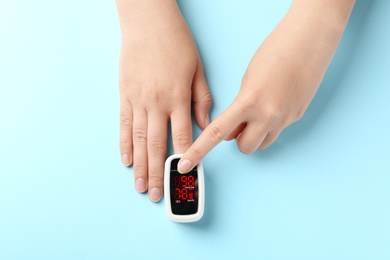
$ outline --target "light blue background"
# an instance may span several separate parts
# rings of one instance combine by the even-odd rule
[[[121,35],[114,1],[38,0],[0,1],[0,259],[167,259],[174,255],[187,259],[343,259],[390,259],[390,77],[390,0],[358,0],[341,44],[319,91],[302,120],[286,129],[274,145],[251,156],[241,155],[234,142],[224,142],[204,158],[206,181],[206,205],[204,218],[195,224],[176,224],[167,219],[163,203],[150,203],[146,195],[135,192],[132,169],[121,166],[118,146],[119,120],[118,66]],[[180,6],[197,42],[204,63],[206,75],[214,100],[211,118],[215,117],[229,105],[239,90],[241,78],[251,57],[259,45],[277,24],[289,8],[291,1],[238,1],[180,0]],[[194,135],[200,135],[197,127]]]

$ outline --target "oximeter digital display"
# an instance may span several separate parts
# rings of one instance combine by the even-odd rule
[[[193,222],[198,220],[202,217],[204,209],[204,180],[203,167],[201,162],[189,172],[184,174],[179,173],[177,169],[181,155],[172,155],[166,160],[164,177],[165,201],[167,215],[172,221],[179,222]]]

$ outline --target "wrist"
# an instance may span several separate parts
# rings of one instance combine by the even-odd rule
[[[144,32],[148,30],[148,27],[152,27],[156,24],[159,24],[162,20],[166,21],[172,19],[170,20],[174,20],[178,17],[181,17],[181,13],[175,0],[116,0],[117,9],[118,11],[121,28],[123,33],[125,33],[129,31],[133,32],[138,30]]]

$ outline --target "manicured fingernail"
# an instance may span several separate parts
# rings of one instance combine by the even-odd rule
[[[181,173],[185,173],[189,171],[191,167],[191,162],[188,160],[186,159],[182,161],[179,165],[178,171]]]
[[[143,178],[138,178],[136,181],[135,186],[137,191],[140,192],[144,192],[146,188],[145,181]]]
[[[151,201],[155,202],[159,201],[159,200],[161,196],[161,192],[159,188],[153,188],[150,190],[150,194],[149,194]]]
[[[121,158],[122,164],[125,166],[129,166],[130,164],[130,158],[128,154],[123,154]]]
[[[210,124],[210,119],[208,114],[205,119],[206,126]]]

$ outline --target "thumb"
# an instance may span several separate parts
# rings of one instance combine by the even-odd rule
[[[199,60],[197,68],[194,76],[192,88],[192,96],[194,112],[195,119],[200,128],[204,129],[208,126],[210,122],[209,115],[209,111],[211,104],[212,100],[210,92],[204,75],[203,68],[201,61]]]

